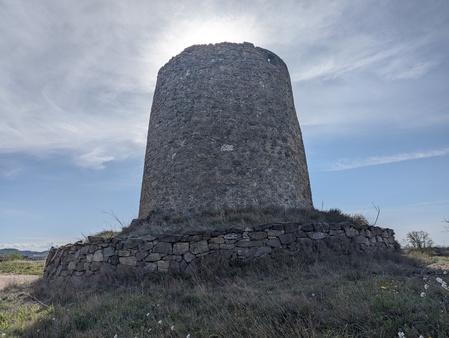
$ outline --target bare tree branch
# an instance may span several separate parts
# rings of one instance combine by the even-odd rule
[[[415,249],[419,249],[421,250],[427,248],[431,248],[434,243],[427,232],[421,231],[413,231],[408,233],[407,232],[406,238],[407,246],[408,246]]]
[[[374,203],[373,201],[372,203],[374,207],[377,211],[377,215],[374,223],[373,224],[374,227],[377,223],[380,213],[380,207],[377,207]]]

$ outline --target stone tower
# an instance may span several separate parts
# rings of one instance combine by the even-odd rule
[[[159,72],[151,110],[140,203],[139,219],[144,219],[152,213],[158,213],[169,216],[174,214],[193,215],[206,211],[235,210],[251,207],[261,207],[276,206],[288,208],[309,208],[313,207],[305,153],[300,129],[295,110],[289,73],[285,63],[274,53],[250,44],[221,43],[191,46],[170,60]]]

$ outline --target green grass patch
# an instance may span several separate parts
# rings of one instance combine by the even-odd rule
[[[449,332],[449,291],[444,283],[449,283],[449,274],[444,270],[432,269],[426,266],[426,261],[398,253],[372,256],[362,254],[311,259],[305,259],[298,255],[281,257],[277,260],[266,259],[244,264],[236,264],[227,269],[222,269],[206,260],[193,277],[158,275],[137,279],[130,275],[111,276],[91,286],[37,282],[30,286],[17,286],[7,290],[0,306],[0,335],[27,337],[161,337],[194,337],[397,337],[400,331],[407,337],[447,337]]]
[[[7,260],[0,262],[0,273],[5,274],[12,274],[35,275],[43,275],[44,266],[46,261],[39,261],[17,260]]]

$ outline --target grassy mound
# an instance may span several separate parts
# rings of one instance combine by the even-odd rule
[[[29,287],[12,287],[4,293],[0,309],[0,335],[27,337],[318,337],[396,337],[400,331],[407,337],[445,337],[449,335],[449,290],[446,284],[449,280],[446,270],[428,268],[426,260],[447,259],[446,255],[415,258],[397,252],[381,255],[358,255],[309,258],[305,259],[298,255],[285,256],[277,260],[265,259],[246,264],[237,264],[225,270],[218,268],[206,259],[195,275],[189,278],[157,275],[136,281],[133,275],[114,275],[89,288],[82,285],[55,285],[39,282]]]

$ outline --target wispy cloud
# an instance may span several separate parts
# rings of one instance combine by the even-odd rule
[[[23,242],[0,243],[0,249],[11,248],[20,250],[39,251],[37,252],[45,251],[51,248],[52,246],[57,247],[61,245],[62,245],[66,244],[62,242],[57,243],[53,242],[39,242],[41,241],[35,239],[33,240],[29,239],[31,241]]]
[[[355,5],[346,0],[327,1],[319,0],[313,2],[289,0],[277,2],[263,0],[249,3],[240,1],[196,1],[186,4],[175,1],[127,3],[115,2],[61,2],[44,0],[38,4],[17,1],[3,2],[0,6],[0,49],[5,52],[0,55],[0,154],[21,152],[40,156],[51,153],[65,153],[78,165],[102,170],[108,161],[117,161],[141,152],[144,148],[152,95],[158,69],[173,56],[192,44],[226,41],[242,42],[247,41],[272,50],[287,60],[293,81],[302,82],[333,79],[357,72],[371,72],[388,81],[420,78],[439,65],[439,59],[429,52],[416,55],[416,51],[441,42],[445,35],[432,29],[424,30],[427,22],[440,24],[445,17],[425,14],[426,21],[417,26],[417,32],[424,31],[418,39],[394,29],[397,20],[409,20],[405,15],[394,15],[390,3],[379,5],[377,1],[365,1]],[[410,13],[420,13],[421,3],[409,7]],[[378,16],[387,18],[380,23],[376,21]],[[362,18],[368,12],[374,14]]]
[[[385,164],[397,162],[427,158],[434,157],[445,156],[449,154],[449,147],[443,149],[420,152],[404,153],[392,155],[384,156],[375,156],[366,158],[350,159],[343,159],[338,161],[331,166],[330,171],[346,170],[369,166]]]

